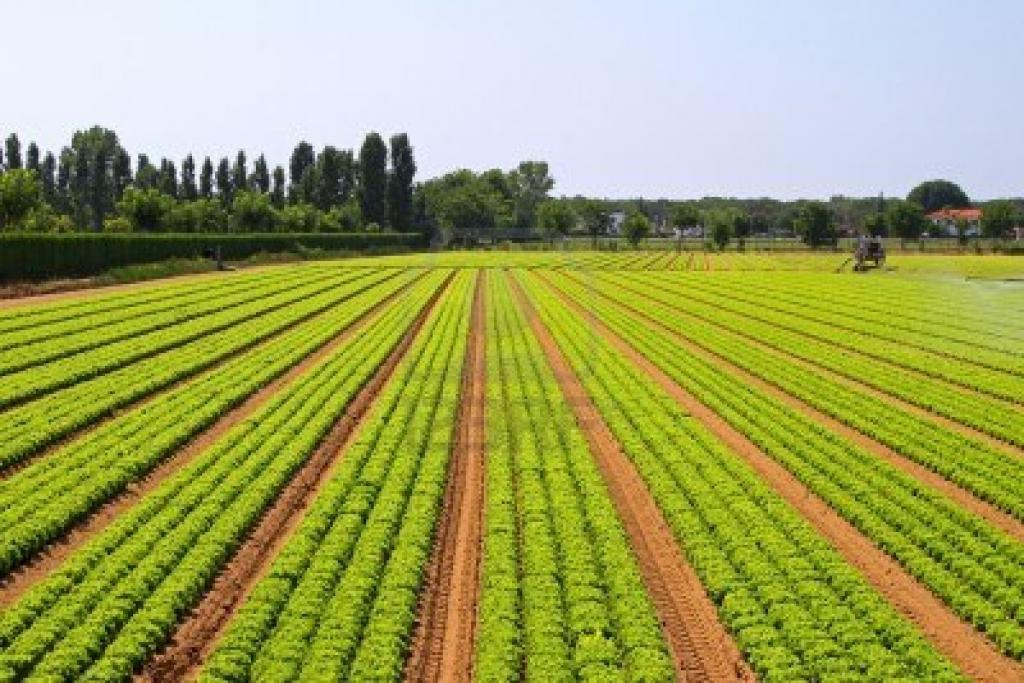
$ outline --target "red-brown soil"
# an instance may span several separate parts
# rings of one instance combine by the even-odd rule
[[[485,293],[486,271],[479,271],[474,298],[469,341],[463,375],[455,442],[439,527],[419,606],[417,622],[405,676],[407,681],[467,683],[472,680],[483,520],[486,387]]]
[[[628,534],[645,582],[662,625],[680,681],[722,681],[753,680],[753,675],[718,616],[696,573],[686,560],[671,530],[642,478],[622,449],[584,388],[522,290],[514,283],[515,295],[546,355],[567,402],[575,412],[577,422],[586,437]]]

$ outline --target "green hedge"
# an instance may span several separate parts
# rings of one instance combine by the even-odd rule
[[[412,233],[232,234],[122,234],[112,233],[22,234],[0,234],[0,280],[34,280],[58,277],[91,276],[112,268],[136,264],[156,262],[174,258],[189,258],[202,256],[205,251],[219,246],[224,260],[240,260],[261,252],[273,253],[314,249],[329,251],[352,251],[381,252],[423,247],[422,235]]]

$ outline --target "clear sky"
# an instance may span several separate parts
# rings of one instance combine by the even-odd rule
[[[423,179],[456,168],[508,168],[525,158],[546,159],[557,179],[556,194],[689,198],[707,195],[799,197],[904,194],[919,180],[942,176],[960,182],[975,199],[1024,194],[1024,0],[621,0],[262,1],[258,0],[0,0],[4,59],[0,60],[0,135],[12,130],[56,152],[75,129],[98,123],[115,129],[129,152],[180,160],[187,151],[221,157],[242,148],[283,164],[297,140],[357,148],[366,131],[409,132]]]

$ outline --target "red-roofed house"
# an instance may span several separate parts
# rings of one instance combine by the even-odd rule
[[[980,223],[982,216],[982,210],[974,208],[961,209],[945,208],[928,214],[924,217],[934,226],[932,234],[951,236],[958,236],[957,224],[961,222],[966,223],[965,235],[970,237],[980,235]]]

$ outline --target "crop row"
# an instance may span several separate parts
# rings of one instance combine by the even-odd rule
[[[293,680],[397,680],[401,673],[424,568],[430,553],[448,469],[467,340],[472,274],[463,272],[458,275],[365,418],[358,437],[275,562],[234,617],[199,679],[204,681]]]
[[[1020,519],[1024,519],[1024,493],[1018,484],[1024,477],[1024,460],[1011,456],[988,445],[944,428],[933,422],[866,395],[828,377],[786,360],[777,353],[752,344],[744,337],[718,325],[694,324],[694,320],[651,297],[638,304],[628,302],[621,289],[608,283],[589,281],[588,289],[614,300],[633,312],[650,316],[684,338],[765,380],[844,423],[878,440],[904,456],[925,466]]]
[[[140,408],[119,417],[0,482],[0,575],[9,571],[63,533],[77,521],[139,479],[180,446],[188,442],[226,412],[331,339],[385,297],[399,289],[408,279],[390,280],[285,333],[268,344],[229,361],[223,369],[177,389]],[[429,275],[398,300],[398,305],[416,305],[439,286],[442,273]]]
[[[44,679],[125,680],[167,639],[177,623],[199,599],[248,532],[344,412],[350,402],[405,333],[427,298],[421,296],[418,305],[392,307],[277,395],[270,403],[225,435],[199,457],[112,524],[0,616],[0,681],[26,677]]]
[[[54,302],[31,304],[0,310],[0,332],[6,334],[38,334],[40,339],[50,335],[52,330],[57,332],[95,326],[97,319],[105,319],[111,312],[127,317],[135,315],[138,309],[146,309],[152,306],[172,306],[179,297],[192,295],[199,291],[217,290],[224,287],[231,289],[238,283],[258,283],[277,276],[276,271],[237,272],[227,276],[209,276],[183,281],[172,280],[152,286],[121,292],[105,292],[100,290],[93,296],[74,297]]]
[[[817,279],[812,285],[816,294],[812,297],[807,295],[808,282],[787,278],[760,277],[755,280],[750,278],[710,278],[691,283],[700,286],[710,286],[727,293],[737,292],[773,304],[798,305],[803,313],[833,320],[838,325],[867,325],[873,329],[880,325],[899,335],[896,340],[901,342],[911,339],[925,347],[935,341],[956,343],[962,358],[978,361],[977,351],[999,363],[1015,361],[1019,364],[1024,351],[1021,346],[1024,337],[1000,336],[999,327],[951,318],[948,311],[942,315],[920,310],[912,297],[901,298],[898,310],[891,305],[898,295],[884,282],[878,285],[876,296],[884,297],[881,302],[867,298],[864,292],[850,287],[850,279]]]
[[[755,299],[747,300],[733,294],[711,294],[698,286],[694,287],[676,280],[670,281],[655,276],[642,276],[638,281],[649,287],[653,285],[677,296],[684,295],[688,302],[717,307],[807,338],[827,343],[838,351],[845,351],[875,360],[882,368],[895,370],[903,368],[958,388],[963,387],[985,395],[1019,403],[1024,402],[1024,378],[945,355],[919,349],[906,344],[899,344],[848,328],[840,330],[833,325],[817,321],[802,313],[782,312],[780,304]]]
[[[149,357],[131,365],[102,375],[9,409],[0,414],[0,468],[16,463],[75,430],[84,427],[122,407],[193,375],[331,307],[399,275],[399,270],[377,274],[325,291],[269,313]]]
[[[0,383],[0,409],[52,392],[130,365],[166,350],[178,348],[188,343],[280,310],[364,278],[363,271],[345,272],[317,281],[281,288],[267,296],[254,299],[243,292],[236,300],[227,297],[224,308],[182,323],[87,350],[81,353],[59,358],[5,375]]]
[[[590,301],[593,313],[680,384],[793,474],[930,589],[963,618],[988,635],[1007,654],[1024,659],[1024,546],[893,466],[881,460],[772,397],[679,348],[670,337],[602,299]]]
[[[596,464],[538,344],[513,300],[505,277],[490,278],[487,321],[488,399],[485,533],[475,674],[479,681],[674,680],[674,673],[655,615],[622,526]]]
[[[533,277],[521,278],[540,314],[624,450],[644,478],[692,567],[697,571],[722,620],[761,680],[960,680],[955,670],[850,566],[738,456],[715,440],[703,427],[625,359]]]
[[[703,304],[692,298],[650,287],[635,279],[611,278],[623,290],[663,303],[704,323],[720,326],[795,357],[822,367],[911,403],[972,427],[1010,443],[1024,446],[1024,416],[1019,410],[987,397],[963,391],[946,383],[904,371],[897,366],[887,366],[857,353],[839,348],[828,342],[794,332],[721,307]]]
[[[755,305],[772,315],[778,314],[784,320],[796,319],[830,327],[849,339],[848,347],[861,348],[861,340],[868,339],[874,345],[879,340],[905,348],[913,354],[924,354],[925,359],[935,358],[935,354],[956,360],[957,368],[981,367],[989,371],[1024,375],[1024,358],[1021,354],[1022,345],[1004,339],[1006,350],[988,347],[994,340],[998,345],[998,341],[982,333],[968,334],[966,339],[951,338],[950,332],[902,322],[899,315],[892,312],[886,319],[874,320],[860,311],[854,302],[840,309],[834,293],[843,288],[827,281],[814,294],[825,304],[794,295],[791,299],[776,291],[767,290],[759,284],[733,279],[708,278],[687,282],[687,293],[695,292]]]
[[[162,300],[152,305],[135,307],[126,313],[115,311],[91,316],[92,323],[84,328],[66,329],[55,334],[46,327],[5,334],[0,341],[0,374],[7,374],[131,338],[142,340],[141,335],[178,325],[243,304],[265,298],[289,288],[313,283],[328,276],[312,277],[307,273],[288,270],[254,282],[251,278],[238,281],[230,280],[208,290],[199,290],[184,294],[172,302]],[[67,323],[53,327],[70,327]]]

